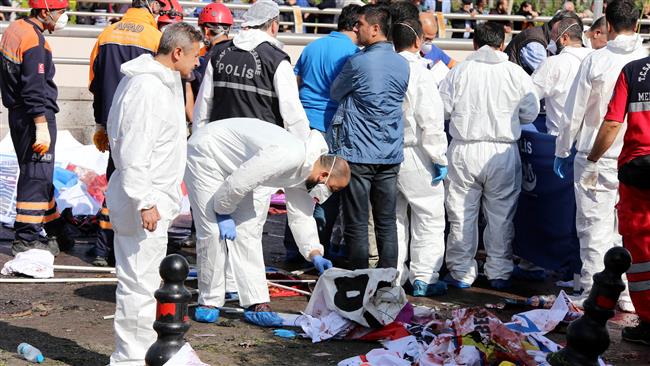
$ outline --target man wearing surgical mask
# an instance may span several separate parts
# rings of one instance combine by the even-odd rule
[[[582,25],[580,20],[573,18],[566,18],[554,24],[551,33],[551,40],[546,49],[554,56],[545,59],[536,71],[531,75],[540,98],[545,100],[546,110],[546,121],[547,133],[556,136],[559,132],[558,124],[562,115],[568,92],[577,73],[581,62],[593,50],[582,46]]]
[[[264,203],[254,197],[259,187],[280,187],[285,191],[289,224],[301,254],[317,268],[320,273],[332,266],[331,262],[323,257],[324,249],[319,240],[317,228],[313,215],[315,203],[323,204],[331,194],[346,187],[350,179],[350,171],[347,161],[337,156],[327,155],[328,147],[320,132],[312,130],[305,141],[273,123],[251,118],[230,118],[209,123],[195,131],[188,142],[188,158],[184,181],[187,187],[197,232],[197,240],[203,244],[196,247],[207,262],[199,271],[199,283],[209,283],[199,295],[199,303],[205,306],[214,306],[210,322],[215,322],[225,301],[225,285],[226,259],[230,262],[235,276],[241,306],[246,309],[245,318],[251,322],[270,325],[263,320],[278,320],[270,308],[262,247],[262,227],[268,211],[259,209]]]
[[[109,112],[116,89],[123,76],[120,70],[121,65],[146,53],[153,55],[157,52],[162,32],[158,30],[156,20],[164,4],[155,0],[133,0],[131,5],[120,21],[105,28],[99,36],[90,56],[89,90],[93,95],[93,107],[96,126],[93,141],[98,150],[102,152],[109,151],[109,158],[106,174],[107,181],[115,170],[110,152],[106,126]],[[109,217],[109,211],[105,203],[98,214],[99,227],[95,249],[95,259],[92,265],[101,266],[106,266],[114,262],[113,246],[113,232]]]
[[[55,115],[59,110],[57,104],[57,88],[54,82],[55,68],[52,58],[52,50],[42,34],[46,31],[52,32],[63,28],[67,22],[65,11],[68,6],[68,0],[30,0],[29,5],[32,9],[29,17],[12,22],[4,33],[0,42],[2,57],[0,72],[0,86],[3,104],[8,110],[9,128],[19,164],[20,173],[17,186],[15,230],[15,239],[12,246],[12,254],[33,249],[49,250],[54,256],[61,250],[69,250],[75,243],[64,234],[64,221],[60,218],[53,195],[53,183],[54,155],[57,129]],[[48,236],[40,235],[44,228]]]

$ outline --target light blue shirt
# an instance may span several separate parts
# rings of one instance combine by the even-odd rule
[[[520,51],[520,55],[523,66],[528,68],[534,72],[544,60],[545,61],[547,57],[547,50],[541,43],[537,42],[530,42]]]
[[[301,78],[302,83],[299,90],[299,95],[312,129],[316,129],[322,132],[326,131],[338,107],[338,103],[330,98],[330,88],[333,81],[339,74],[349,57],[358,52],[358,48],[347,35],[339,32],[332,32],[327,36],[314,41],[305,47],[294,68],[295,74]]]

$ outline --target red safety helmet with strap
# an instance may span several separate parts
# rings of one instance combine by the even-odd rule
[[[164,25],[176,23],[183,21],[183,9],[178,0],[158,0],[165,5],[161,8],[157,22]]]
[[[64,9],[68,7],[68,0],[28,0],[28,6],[33,9]]]
[[[211,3],[205,6],[199,15],[198,20],[198,24],[201,25],[205,23],[222,24],[228,25],[232,26],[234,22],[232,14],[226,6],[221,3]]]

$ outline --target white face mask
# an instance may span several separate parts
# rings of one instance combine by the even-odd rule
[[[55,24],[54,29],[55,30],[61,30],[65,28],[68,22],[68,17],[67,13],[63,13],[58,19]]]
[[[325,183],[319,183],[308,192],[315,202],[315,203],[322,204],[331,196],[332,192],[329,188]]]
[[[557,52],[557,45],[555,41],[553,40],[551,40],[546,49],[553,55],[555,55]]]
[[[426,55],[430,52],[431,52],[433,46],[431,42],[429,41],[427,41],[423,43],[421,47],[421,52],[425,55]]]
[[[310,189],[308,193],[317,204],[322,204],[331,196],[333,192],[331,190],[327,185],[328,180],[331,175],[331,173],[336,161],[336,157],[335,155],[332,165],[329,170],[328,175],[324,183],[319,183],[311,189]]]

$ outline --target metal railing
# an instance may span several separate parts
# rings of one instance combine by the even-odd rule
[[[483,15],[474,15],[458,13],[438,13],[440,37],[447,38],[446,33],[465,33],[466,29],[447,27],[447,22],[453,20],[492,21],[535,22],[544,24],[553,18],[545,15],[532,18],[519,15],[499,15],[495,14]],[[303,15],[307,14],[324,15],[339,15],[342,10],[333,8],[325,9],[320,9],[313,7],[283,6],[278,6],[281,13],[291,14],[292,21],[280,20],[281,26],[293,27],[293,33],[303,33],[304,27],[336,29],[337,25],[333,23],[325,23],[303,22]],[[79,11],[68,11],[69,15],[89,17],[121,18],[123,13],[114,13]],[[132,0],[77,0],[77,3],[124,4],[130,5]],[[187,8],[202,8],[210,4],[206,2],[186,1],[180,1],[181,5]],[[29,13],[30,9],[0,6],[0,12],[13,12],[23,14]],[[252,5],[248,4],[241,4],[223,3],[230,9],[234,11],[245,11]],[[191,24],[197,24],[198,18],[189,16],[183,20]],[[583,18],[583,23],[589,26],[594,20],[590,18]],[[646,25],[650,24],[650,19],[641,19],[638,24]],[[236,24],[244,21],[240,19],[235,19]],[[516,34],[521,31],[512,30],[512,35]],[[647,39],[650,35],[643,34]]]

